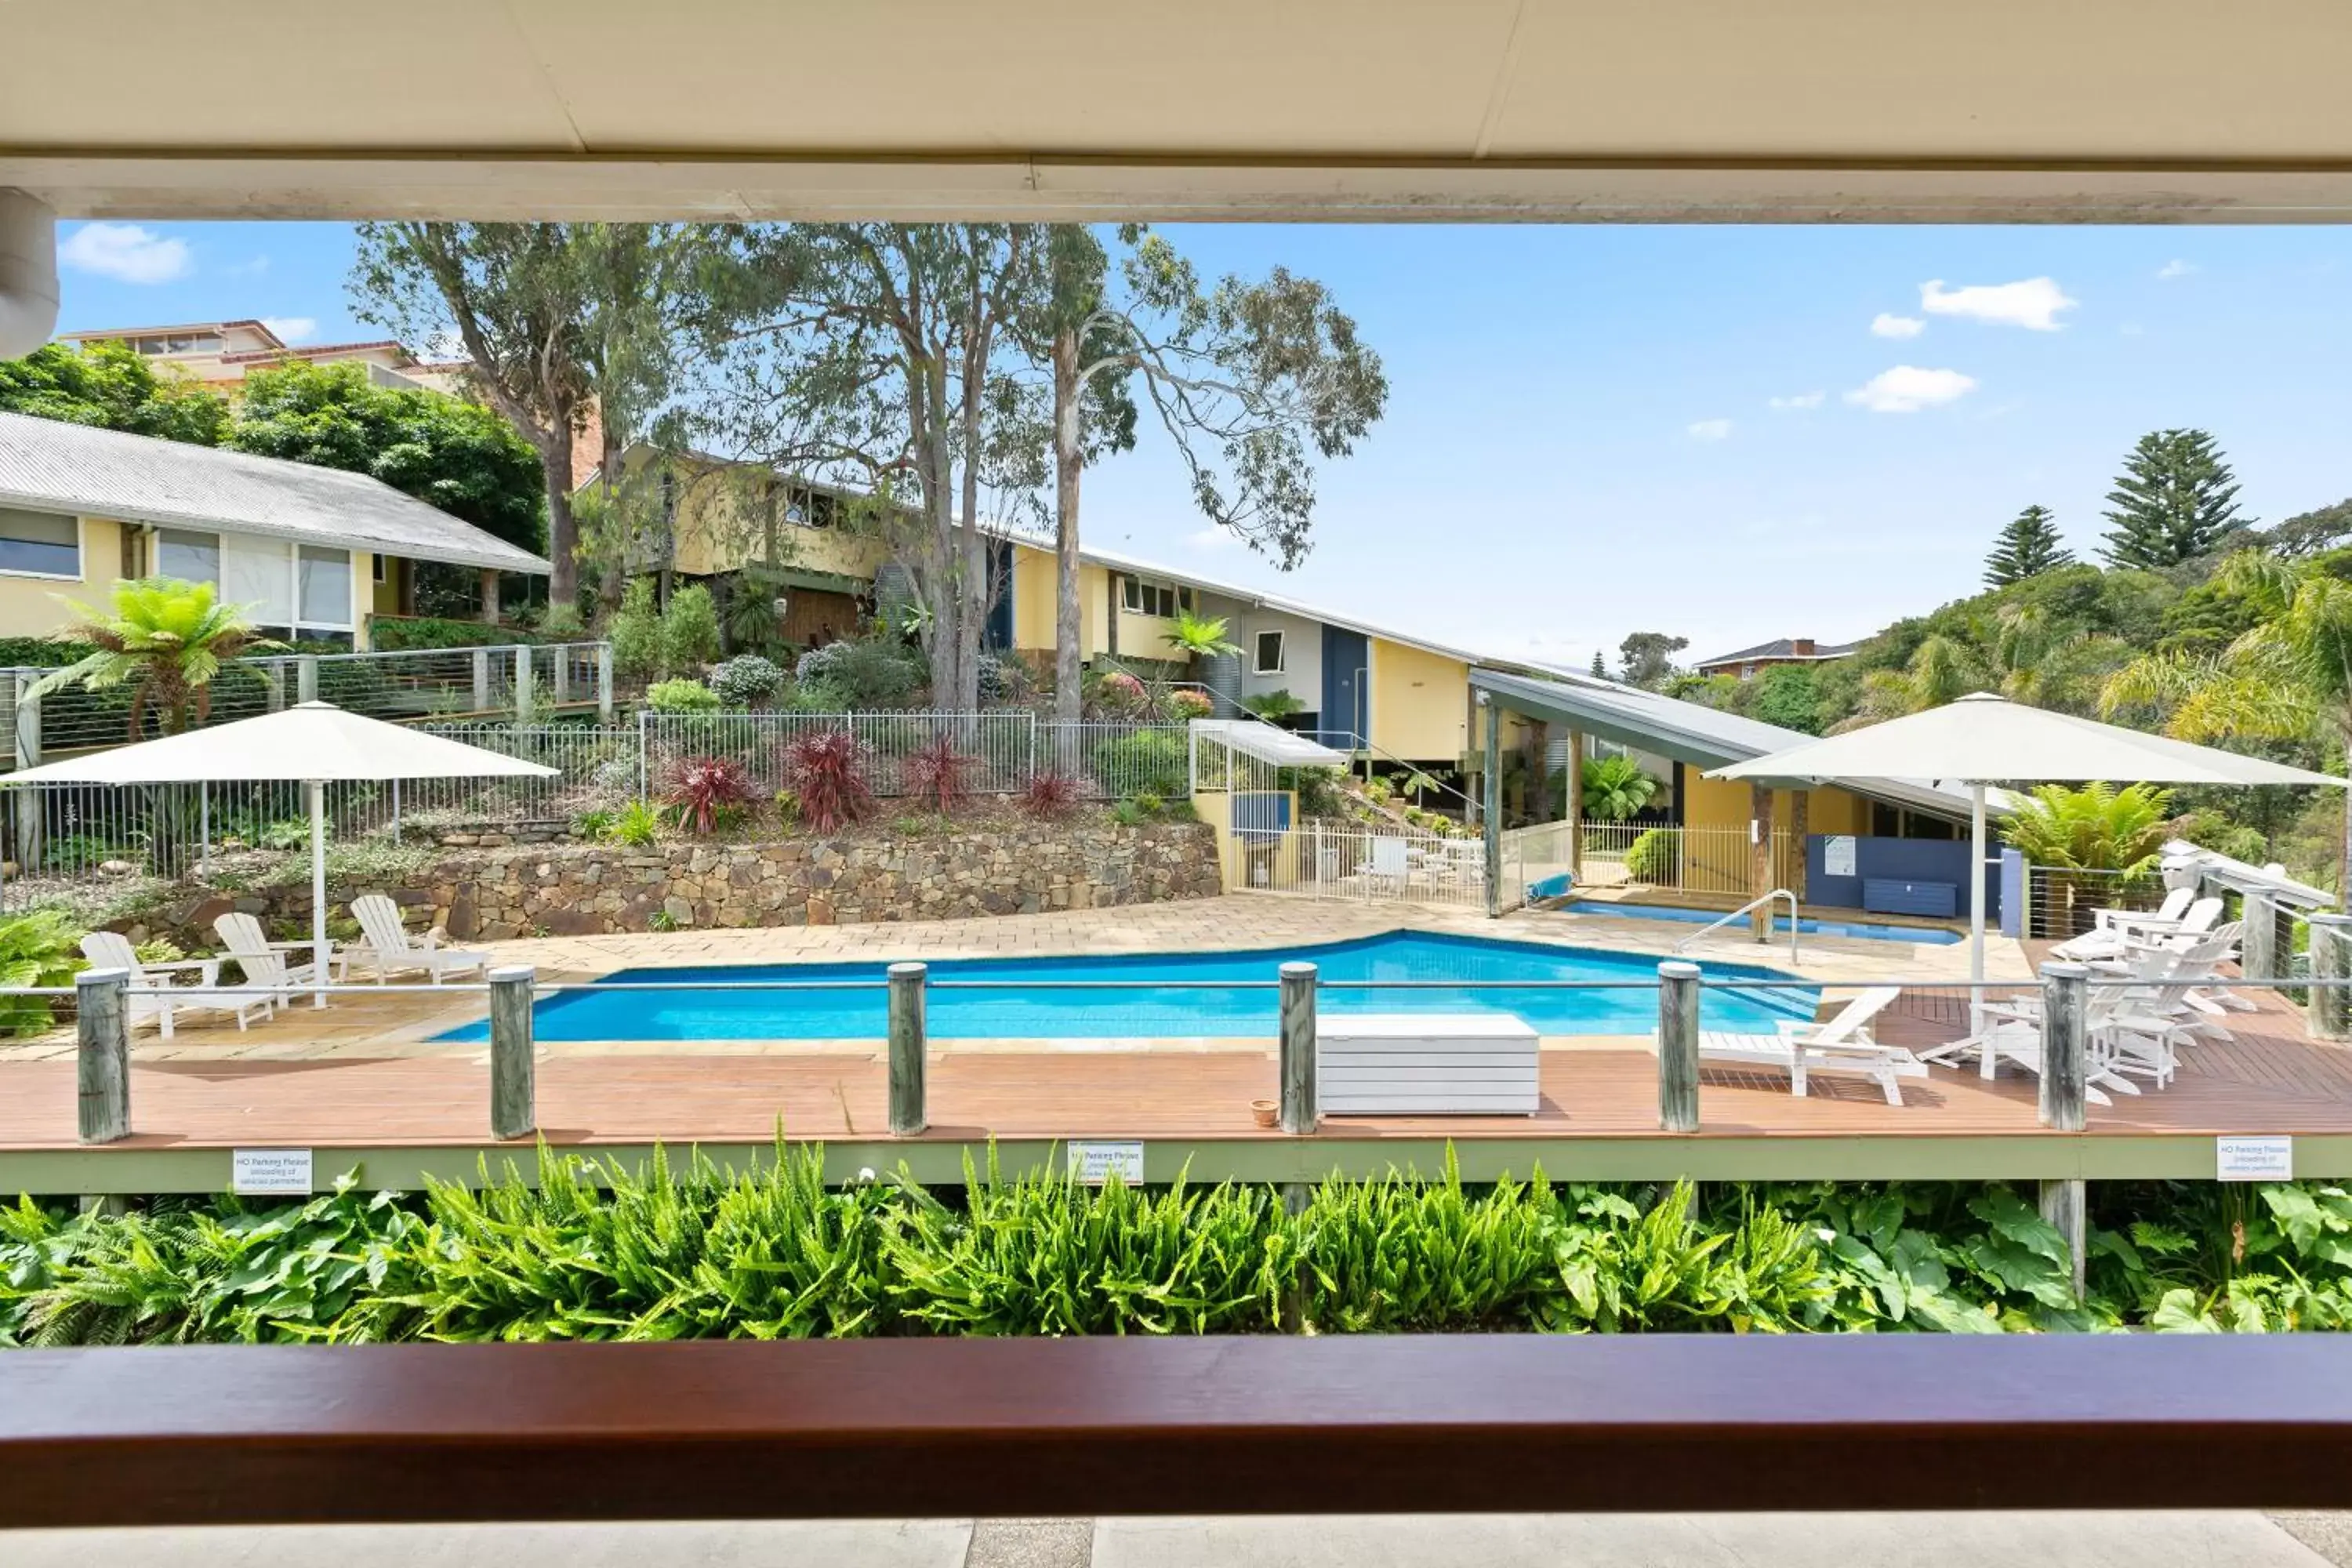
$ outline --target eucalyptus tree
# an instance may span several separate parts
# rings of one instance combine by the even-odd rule
[[[1047,289],[1047,235],[1044,225],[761,225],[730,230],[706,276],[711,307],[705,335],[716,367],[695,408],[696,427],[735,459],[855,489],[872,498],[852,519],[883,536],[905,571],[915,607],[909,618],[928,657],[937,701],[965,710],[978,705],[980,648],[990,590],[983,500],[1043,485],[1045,410],[1014,346],[1015,323],[1044,310]]]
[[[1140,409],[1149,408],[1184,464],[1194,504],[1212,522],[1290,570],[1309,549],[1315,503],[1314,459],[1346,457],[1384,410],[1388,386],[1380,361],[1323,284],[1277,267],[1260,281],[1228,276],[1211,288],[1166,238],[1132,224],[1118,230],[1119,264],[1094,230],[1065,225],[1051,233],[1048,301],[1028,322],[1030,352],[1050,368],[1057,555],[1056,717],[1075,721],[1079,705],[1080,612],[1077,595],[1082,469],[1103,455],[1133,447]]]
[[[471,386],[530,440],[541,458],[548,506],[551,609],[578,610],[579,531],[574,510],[576,438],[593,424],[602,427],[604,467],[671,394],[676,358],[670,340],[684,269],[670,261],[682,232],[671,226],[624,224],[362,223],[349,286],[355,314],[413,343],[455,342],[469,363]]]

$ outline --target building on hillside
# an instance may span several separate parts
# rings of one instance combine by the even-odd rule
[[[179,374],[234,396],[237,385],[252,372],[291,360],[324,363],[353,362],[365,365],[370,381],[383,387],[457,393],[467,362],[425,360],[393,339],[301,346],[290,344],[261,320],[240,320],[163,326],[93,329],[60,334],[60,341],[89,346],[105,342],[121,343],[165,372]]]
[[[1696,672],[1708,676],[1727,675],[1742,680],[1752,679],[1763,670],[1777,665],[1827,663],[1852,656],[1860,643],[1822,644],[1809,637],[1781,638],[1694,663]]]
[[[498,574],[547,574],[548,562],[365,475],[0,412],[0,637],[45,637],[74,623],[73,601],[101,606],[115,582],[151,575],[210,582],[273,636],[366,646],[369,617],[401,614],[412,602],[416,562],[472,567],[482,573],[493,605]]]

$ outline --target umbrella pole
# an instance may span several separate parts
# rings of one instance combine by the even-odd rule
[[[328,954],[323,783],[312,780],[307,785],[311,842],[313,910],[312,925],[314,1008],[323,1008],[327,1003]]]
[[[1985,946],[1986,785],[1979,782],[1971,784],[1969,900],[1970,904],[1970,1034],[1980,1036],[1984,1029],[1983,1011],[1985,968]],[[1980,1076],[1991,1078],[1995,1064],[1993,1053],[1988,1048],[1980,1051]]]

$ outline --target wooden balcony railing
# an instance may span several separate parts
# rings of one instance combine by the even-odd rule
[[[1006,1341],[0,1352],[0,1526],[1289,1512],[2299,1507],[2352,1505],[2352,1341],[2337,1335],[2238,1340],[2135,1337],[1510,1338]]]

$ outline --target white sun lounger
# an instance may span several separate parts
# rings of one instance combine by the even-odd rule
[[[441,947],[443,932],[436,929],[420,939],[409,936],[393,900],[379,893],[353,898],[351,907],[362,930],[365,941],[346,950],[346,964],[360,963],[373,966],[377,984],[383,984],[393,973],[422,969],[436,986],[447,975],[485,971],[489,955],[479,951]]]
[[[1821,1023],[1783,1022],[1775,1035],[1702,1031],[1699,1050],[1701,1061],[1749,1063],[1784,1068],[1790,1073],[1792,1096],[1805,1096],[1809,1074],[1824,1071],[1862,1074],[1877,1082],[1890,1105],[1902,1105],[1898,1079],[1927,1077],[1926,1066],[1908,1049],[1876,1043],[1867,1028],[1870,1020],[1897,998],[1899,987],[1885,986],[1864,989],[1831,1019]]]
[[[142,963],[127,936],[112,931],[93,931],[81,939],[81,950],[95,967],[125,969],[130,976],[126,995],[127,1026],[152,1020],[163,1038],[173,1037],[175,1014],[190,1011],[226,1011],[233,1014],[241,1031],[247,1026],[248,1014],[268,1017],[272,1006],[268,995],[223,994],[216,990],[219,959],[208,958]],[[200,983],[194,987],[177,987],[169,983],[171,972],[194,971]]]

